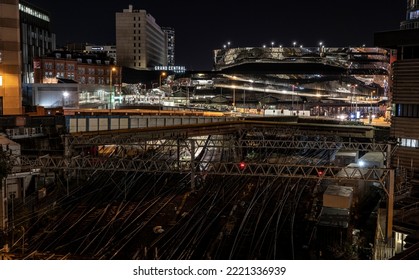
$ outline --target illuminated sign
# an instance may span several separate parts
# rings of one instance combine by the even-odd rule
[[[182,73],[186,71],[186,67],[184,66],[155,66],[154,69],[156,71],[172,71],[178,73]]]

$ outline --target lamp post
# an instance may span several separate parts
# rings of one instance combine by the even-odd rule
[[[159,76],[159,88],[161,88],[162,78],[163,77],[164,77],[168,74],[165,72],[161,72]]]
[[[115,67],[112,67],[109,72],[110,72],[109,83],[109,87],[110,91],[109,96],[109,108],[111,111],[112,107],[112,97],[113,93],[112,78],[113,72],[117,71]]]
[[[372,122],[372,105],[373,93],[375,93],[375,91],[371,91],[370,96],[370,103],[369,118],[369,124],[373,123]]]
[[[351,113],[354,117],[356,120],[357,104],[355,97],[355,88],[358,86],[355,84],[348,84],[348,87],[350,87],[351,97]],[[353,104],[354,102],[354,98],[355,100],[355,111],[354,113],[354,108]]]
[[[66,91],[64,91],[62,95],[62,106],[64,110],[65,104],[65,100],[69,95],[70,94]]]

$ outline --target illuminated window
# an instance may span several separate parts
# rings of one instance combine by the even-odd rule
[[[403,117],[418,118],[419,116],[419,105],[415,104],[396,104],[396,116],[399,117]]]
[[[48,16],[42,13],[24,5],[23,4],[19,4],[19,10],[25,13],[43,20],[49,22],[50,20]]]
[[[419,148],[419,140],[415,139],[399,138],[398,140],[400,144],[400,146],[404,147]]]
[[[413,20],[414,19],[418,19],[419,17],[419,10],[415,11],[411,11],[409,15],[409,19]]]
[[[63,71],[64,69],[64,64],[62,63],[56,63],[56,66],[55,64],[56,71]]]

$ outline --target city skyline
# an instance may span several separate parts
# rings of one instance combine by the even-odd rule
[[[244,47],[273,46],[293,46],[293,41],[298,46],[316,46],[321,42],[330,47],[372,45],[375,32],[399,29],[400,21],[405,20],[406,2],[397,0],[369,1],[354,0],[347,6],[336,5],[334,1],[328,0],[290,2],[279,8],[270,1],[258,1],[258,5],[248,5],[238,1],[191,2],[186,4],[176,4],[172,1],[128,1],[122,0],[115,3],[106,3],[95,1],[72,1],[71,4],[58,2],[53,3],[43,0],[28,0],[26,1],[49,12],[53,31],[56,35],[58,46],[75,42],[85,42],[93,44],[115,44],[115,14],[133,5],[134,9],[144,9],[155,18],[158,25],[174,27],[176,34],[176,64],[185,66],[190,70],[212,70],[213,50],[221,48],[229,42],[231,47]]]

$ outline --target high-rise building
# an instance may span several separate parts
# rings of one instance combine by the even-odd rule
[[[392,49],[393,54],[390,78],[392,77],[390,85],[392,92],[391,96],[392,112],[390,134],[397,142],[397,147],[392,157],[391,166],[398,171],[397,181],[399,185],[399,193],[394,199],[396,204],[393,227],[396,242],[394,247],[395,259],[415,259],[419,257],[416,248],[418,248],[417,228],[419,212],[416,206],[419,198],[419,171],[417,167],[419,163],[419,130],[415,128],[419,127],[419,13],[418,0],[407,0],[407,7],[406,20],[401,22],[399,30],[374,33],[374,44],[381,47]]]
[[[174,28],[170,27],[162,27],[162,29],[167,35],[167,65],[170,66],[174,66],[175,64],[175,32]]]
[[[19,2],[20,22],[22,69],[22,84],[34,83],[34,76],[33,59],[55,50],[56,46],[56,39],[55,35],[51,30],[51,20],[48,12],[40,8],[39,8],[28,2],[20,0]]]
[[[400,27],[402,29],[415,29],[419,28],[419,0],[407,0],[407,5],[406,20],[401,22]]]
[[[166,34],[156,22],[154,18],[144,10],[134,10],[132,5],[129,5],[128,9],[123,9],[123,12],[116,12],[116,45],[117,53],[116,55],[119,66],[123,66],[140,70],[151,69],[155,66],[167,65],[167,53]]]
[[[1,55],[0,66],[0,115],[7,114],[9,115],[22,114],[21,75],[20,34],[19,21],[19,0],[0,0],[0,51]]]
[[[419,9],[418,0],[407,0],[407,9],[406,20],[401,22],[400,30],[388,31],[375,33],[374,38],[374,45],[382,47],[392,49],[394,54],[392,69],[390,89],[392,87],[391,99],[393,114],[391,121],[391,136],[398,141],[398,147],[392,159],[394,167],[403,167],[408,170],[410,175],[419,176],[419,169],[415,168],[419,163],[419,129],[411,129],[419,126],[419,32],[418,17]]]

